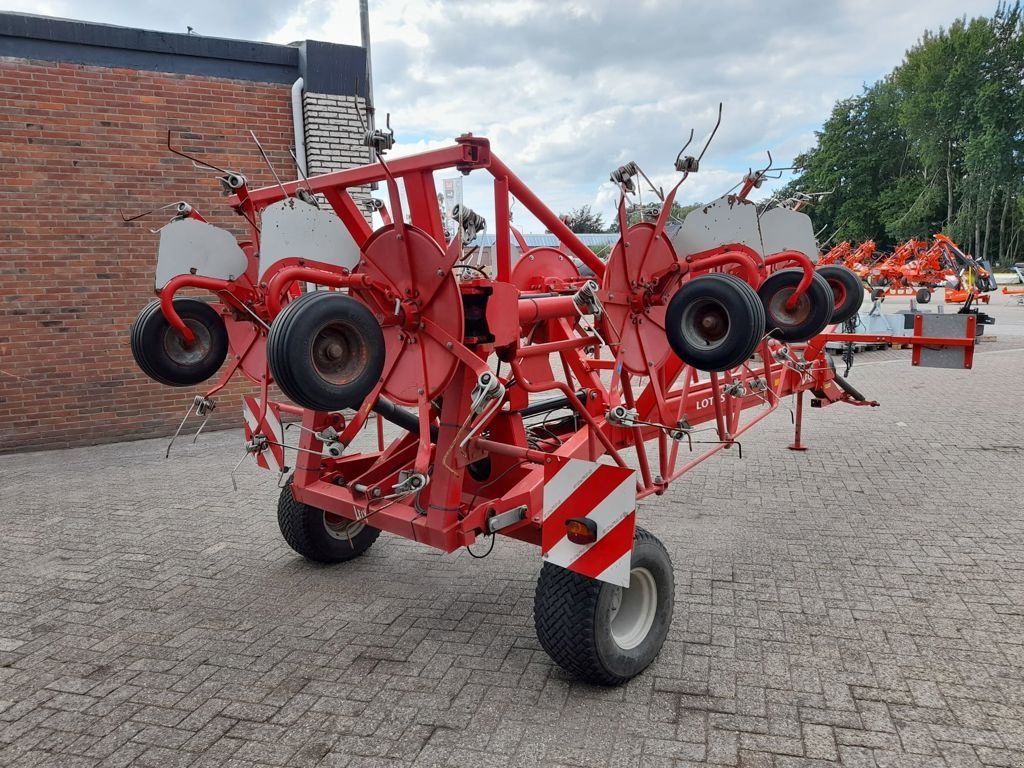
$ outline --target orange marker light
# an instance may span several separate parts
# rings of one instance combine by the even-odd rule
[[[572,518],[566,521],[567,536],[570,541],[576,544],[591,544],[597,540],[597,526],[595,522],[588,518]]]

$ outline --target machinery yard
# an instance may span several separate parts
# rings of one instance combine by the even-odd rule
[[[1019,409],[994,405],[976,392],[1001,392],[1009,405],[1024,397],[1024,311],[995,297],[998,341],[979,345],[972,373],[910,367],[908,350],[859,354],[849,380],[883,405],[876,409],[836,407],[807,414],[804,453],[784,449],[793,428],[783,407],[745,438],[743,460],[731,452],[705,463],[643,507],[645,524],[665,542],[676,568],[675,619],[664,649],[646,673],[617,689],[588,686],[558,668],[539,647],[530,618],[538,556],[525,544],[504,539],[479,563],[463,550],[450,556],[386,534],[366,555],[342,567],[324,568],[297,558],[280,537],[272,510],[278,493],[274,475],[243,464],[234,493],[227,476],[240,449],[240,429],[205,435],[164,460],[164,439],[0,457],[3,541],[0,655],[0,765],[64,765],[485,766],[809,766],[839,759],[851,766],[1019,765],[1024,758],[1024,702],[1021,698],[1023,522],[1021,518]]]
[[[999,4],[989,18],[935,4],[738,9],[670,4],[323,2],[179,4],[170,28],[148,4],[88,3],[41,9],[96,16],[91,21],[0,10],[0,274],[0,608],[0,768],[1024,768],[1024,0]],[[370,46],[370,5],[380,34],[377,80]],[[782,40],[806,52],[796,59],[777,53]],[[736,39],[755,68],[733,62]]]

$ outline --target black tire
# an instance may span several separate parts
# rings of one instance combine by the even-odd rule
[[[635,570],[628,593],[635,589],[645,591],[636,579],[643,578],[648,590],[651,582],[655,587],[653,622],[637,645],[624,649],[613,635],[613,618],[624,612],[619,607],[613,614],[613,603],[624,595],[622,588],[589,578],[549,563],[542,567],[535,593],[534,618],[537,635],[541,645],[555,662],[572,674],[588,682],[604,685],[619,685],[638,675],[651,664],[663,645],[671,624],[674,601],[674,573],[669,555],[660,540],[638,526],[635,532],[631,568],[646,570],[647,575],[638,576]]]
[[[787,310],[785,305],[803,278],[803,271],[798,268],[780,270],[770,275],[757,291],[765,310],[767,332],[775,338],[787,342],[800,342],[808,340],[822,331],[831,322],[834,299],[828,283],[816,273],[807,291],[800,298],[794,311]]]
[[[196,342],[190,347],[185,346],[183,337],[164,317],[159,301],[153,301],[140,312],[130,329],[130,345],[133,356],[140,369],[153,380],[169,386],[186,387],[198,384],[212,377],[222,365],[227,355],[229,344],[227,330],[223,317],[207,302],[190,298],[176,298],[172,301],[176,312],[196,336]]]
[[[752,288],[747,283],[732,275],[715,273],[696,277],[681,286],[670,300],[666,314],[666,334],[673,351],[685,363],[704,371],[725,371],[742,364],[753,354],[764,335],[765,326],[764,311]]]
[[[737,285],[737,290],[741,293],[751,306],[756,315],[759,317],[763,315],[763,309],[755,289],[748,283],[737,275],[726,272],[717,274]],[[763,339],[763,326],[761,336]]]
[[[827,282],[833,293],[834,300],[831,323],[841,324],[853,318],[859,313],[864,297],[864,285],[853,271],[843,265],[827,265],[817,269],[816,273]]]
[[[357,300],[338,292],[317,291],[302,295],[290,302],[272,324],[267,340],[267,359],[273,378],[283,392],[298,405],[315,411],[332,411],[360,406],[379,381],[385,361],[385,344],[382,330],[370,310]]]
[[[930,303],[932,297],[930,292],[925,288],[919,288],[916,293],[916,298],[917,302],[921,304],[925,304]]]
[[[279,528],[287,544],[302,557],[314,562],[330,564],[352,560],[367,551],[380,535],[380,530],[359,521],[352,521],[332,515],[323,510],[298,502],[293,498],[290,481],[282,490],[279,498],[278,511]]]

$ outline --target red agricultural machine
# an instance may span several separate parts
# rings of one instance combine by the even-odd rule
[[[627,225],[626,204],[642,174],[632,163],[611,174],[621,189],[619,241],[604,263],[493,153],[487,139],[464,134],[449,147],[384,162],[392,134],[377,130],[366,137],[380,160],[364,166],[250,191],[242,175],[218,169],[232,208],[248,222],[250,234],[241,244],[183,203],[160,235],[155,302],[144,308],[131,329],[131,348],[142,371],[163,384],[192,387],[224,369],[215,385],[194,400],[194,409],[208,414],[216,392],[238,373],[259,385],[261,395],[244,398],[246,452],[284,480],[278,511],[281,532],[292,549],[310,560],[335,564],[363,554],[383,530],[449,552],[497,534],[539,546],[543,558],[533,615],[540,643],[558,664],[590,682],[616,685],[638,674],[654,659],[666,638],[673,613],[674,575],[661,541],[636,524],[637,505],[721,450],[740,452],[743,434],[795,395],[795,449],[803,449],[800,439],[805,394],[816,408],[838,402],[874,406],[837,374],[823,347],[830,340],[887,341],[886,337],[826,332],[856,314],[863,294],[859,278],[841,266],[815,268],[816,248],[808,217],[785,207],[762,213],[739,196],[727,196],[691,213],[676,230],[667,225],[675,193],[701,159],[678,153],[678,182],[664,197],[658,221]],[[466,261],[465,210],[455,237],[446,237],[435,194],[435,173],[447,169],[492,176],[497,236],[493,276]],[[974,341],[973,317],[937,333],[918,315],[915,334],[898,342],[915,345],[914,364],[971,367]],[[529,249],[513,264],[509,208],[512,197],[555,235],[562,245]],[[372,229],[350,193],[375,181],[386,187],[385,225]],[[282,417],[299,421],[293,472],[288,477]],[[393,424],[391,439],[378,432],[376,449],[355,450],[356,437],[383,421]],[[213,302],[176,296],[184,287],[208,290]],[[291,402],[268,401],[272,381]],[[583,277],[574,259],[594,273]]]
[[[943,263],[946,268],[944,300],[948,303],[989,303],[990,298],[989,293],[998,289],[990,264],[986,261],[980,261],[967,254],[950,238],[942,234],[934,235],[935,247],[941,249]]]
[[[844,264],[850,269],[862,280],[866,280],[869,273],[874,266],[882,257],[877,251],[875,242],[870,239],[861,243],[845,260]]]
[[[851,256],[852,252],[852,244],[848,241],[844,241],[832,247],[828,252],[823,253],[816,263],[820,266],[834,264],[845,265],[845,260]]]
[[[929,246],[926,242],[911,239],[895,248],[892,254],[882,258],[869,269],[865,279],[871,288],[885,288],[885,295],[914,295],[920,303],[929,303],[931,294],[928,288],[915,288],[921,278],[922,264],[921,258]]]
[[[930,303],[933,292],[941,287],[945,288],[944,300],[948,303],[989,303],[988,292],[996,289],[990,266],[967,255],[946,235],[936,234],[931,243],[911,239],[901,244],[890,254],[878,253],[874,241],[867,240],[853,252],[848,243],[841,243],[819,259],[818,264],[841,263],[853,270],[879,296],[912,296],[921,304]]]

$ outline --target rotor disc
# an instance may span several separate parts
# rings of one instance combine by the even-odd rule
[[[410,225],[404,225],[404,239],[391,224],[376,231],[364,245],[361,259],[355,270],[389,287],[389,295],[366,288],[354,291],[371,309],[381,324],[385,339],[386,353],[383,394],[390,399],[404,405],[415,405],[421,398],[434,399],[444,390],[454,375],[458,361],[453,353],[424,330],[426,322],[432,322],[458,342],[463,341],[463,309],[459,287],[452,270],[452,260],[428,234]]]
[[[671,350],[665,331],[666,305],[674,289],[659,297],[655,289],[656,275],[664,275],[679,262],[674,250],[664,233],[657,235],[655,225],[648,223],[639,223],[629,228],[614,248],[606,266],[600,297],[613,330],[612,343],[619,342],[619,358],[624,368],[630,373],[646,376],[664,364]]]

